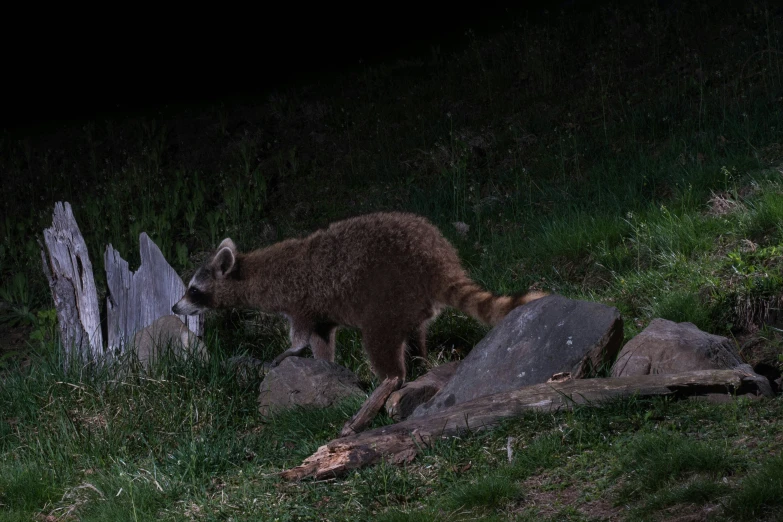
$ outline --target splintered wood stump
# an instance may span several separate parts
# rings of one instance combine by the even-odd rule
[[[99,307],[93,271],[86,245],[68,202],[57,202],[54,209],[52,227],[43,231],[44,243],[40,243],[43,270],[48,280],[57,312],[61,340],[65,350],[64,363],[67,368],[75,359],[93,362],[101,362],[119,353],[123,343],[133,338],[135,334],[161,317],[172,316],[171,306],[184,295],[185,286],[175,271],[166,261],[158,247],[144,232],[140,236],[141,265],[136,272],[131,272],[126,261],[109,245],[104,255],[109,293],[107,300],[107,326],[108,350],[104,349]],[[201,316],[179,316],[192,332],[202,336],[204,320]]]
[[[105,254],[105,263],[108,289],[107,304],[107,333],[109,349],[113,352],[119,352],[135,333],[148,326],[162,316],[173,315],[171,308],[184,295],[186,288],[180,277],[165,259],[161,251],[146,233],[142,232],[139,239],[141,264],[136,272],[130,272],[128,264],[112,246],[108,244]],[[192,332],[199,336],[203,335],[204,315],[178,316]]]
[[[478,398],[425,417],[409,419],[400,423],[337,439],[322,446],[299,466],[279,473],[284,480],[299,480],[310,477],[317,479],[339,476],[351,470],[374,464],[383,459],[392,463],[410,462],[422,446],[428,445],[433,439],[467,430],[480,430],[489,428],[504,419],[516,417],[533,410],[553,411],[572,408],[577,405],[596,405],[608,399],[635,396],[641,397],[668,396],[680,398],[704,395],[731,394],[771,395],[767,381],[765,386],[757,377],[737,370],[704,370],[676,374],[575,380],[540,384]]]
[[[88,361],[99,360],[103,355],[103,337],[101,329],[99,308],[92,266],[89,257],[87,247],[75,219],[69,202],[57,202],[54,207],[52,226],[43,231],[45,245],[40,243],[43,270],[48,280],[57,313],[60,335],[65,352],[64,363],[66,367],[76,358]]]
[[[357,413],[342,428],[340,436],[344,437],[355,434],[366,429],[383,406],[390,395],[394,392],[399,389],[402,383],[402,379],[398,377],[390,378],[385,379],[376,389],[365,402]]]

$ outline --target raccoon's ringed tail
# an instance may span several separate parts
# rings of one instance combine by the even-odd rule
[[[510,310],[511,298],[497,296],[471,281],[463,280],[449,286],[444,295],[444,301],[446,305],[456,308],[473,317],[487,324],[494,325]]]
[[[519,306],[548,295],[543,292],[533,291],[517,296],[498,296],[484,289],[472,281],[461,281],[450,286],[443,297],[444,304],[456,308],[473,317],[487,324],[494,326],[504,318],[510,311]]]
[[[514,307],[520,306],[541,298],[551,295],[547,292],[539,291],[530,291],[517,297],[516,298],[516,303]]]

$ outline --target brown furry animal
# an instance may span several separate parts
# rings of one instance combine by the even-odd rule
[[[381,212],[339,221],[302,239],[289,239],[249,253],[239,253],[230,238],[223,240],[214,256],[194,274],[184,297],[171,308],[175,314],[196,314],[211,308],[247,307],[284,314],[289,321],[292,346],[274,360],[273,367],[288,356],[301,354],[309,344],[315,358],[335,361],[335,329],[341,325],[356,327],[361,330],[364,348],[378,378],[406,377],[405,346],[414,355],[426,357],[425,338],[428,324],[446,306],[454,307],[493,326],[514,308],[548,294],[536,291],[515,297],[493,295],[471,280],[461,265],[456,250],[428,220],[412,213]]]

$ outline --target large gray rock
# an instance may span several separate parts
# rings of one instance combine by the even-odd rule
[[[175,357],[187,358],[191,353],[208,361],[208,353],[204,344],[193,331],[191,331],[176,315],[166,315],[159,318],[149,325],[136,333],[125,350],[132,350],[138,358],[139,362],[144,369],[148,369],[153,362],[161,356],[164,350],[170,350]]]
[[[687,322],[677,323],[666,319],[656,318],[651,321],[648,327],[628,342],[621,351],[612,369],[612,377],[635,376],[653,374],[668,374],[696,370],[721,369],[733,369],[745,365],[731,341],[725,337],[707,333],[697,328],[694,324]]]
[[[556,373],[569,372],[574,379],[589,376],[600,366],[609,364],[615,357],[622,343],[623,328],[619,310],[599,303],[568,299],[558,295],[550,295],[514,309],[475,347],[461,363],[448,383],[429,401],[417,407],[410,418],[421,417],[479,397],[545,382]]]
[[[322,360],[291,356],[285,359],[276,367],[269,370],[260,385],[259,410],[262,415],[267,415],[296,406],[310,406],[327,407],[342,399],[353,395],[364,396],[364,392],[358,385],[358,377],[349,370],[337,364]]]

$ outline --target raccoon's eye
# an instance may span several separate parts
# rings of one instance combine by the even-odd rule
[[[192,287],[188,289],[188,294],[191,296],[195,297],[195,296],[199,295],[200,292],[194,287]]]

